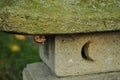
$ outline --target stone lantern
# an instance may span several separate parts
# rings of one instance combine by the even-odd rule
[[[23,74],[23,80],[120,80],[120,24],[120,0],[1,0],[0,5],[0,30],[3,31],[18,33],[25,34],[30,34],[34,35],[45,36],[45,42],[41,43],[39,43],[39,50],[40,56],[43,61],[44,62],[39,62],[31,64],[28,64],[25,69],[24,67]]]

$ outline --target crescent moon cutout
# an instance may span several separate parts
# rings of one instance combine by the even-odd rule
[[[83,46],[81,52],[81,56],[82,54],[83,59],[90,61],[94,61],[89,55],[88,51],[89,45],[91,42],[90,41],[86,42]]]

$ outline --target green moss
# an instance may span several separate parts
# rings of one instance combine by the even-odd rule
[[[1,4],[0,9],[1,9],[0,14],[0,29],[6,31],[12,31],[21,33],[34,34],[60,34],[79,33],[88,32],[103,31],[120,30],[120,1],[118,0],[91,0],[93,1],[89,0],[9,0],[2,0],[0,3]]]

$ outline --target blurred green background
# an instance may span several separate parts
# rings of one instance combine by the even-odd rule
[[[0,80],[22,80],[22,72],[24,68],[26,65],[27,64],[37,62],[41,61],[40,60],[38,49],[38,44],[37,44],[33,41],[32,36],[26,35],[28,36],[24,35],[10,34],[4,32],[0,32]]]

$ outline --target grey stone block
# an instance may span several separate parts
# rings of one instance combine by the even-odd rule
[[[47,65],[51,70],[53,72],[58,76],[60,77],[61,76],[80,75],[96,73],[100,73],[114,71],[120,71],[120,32],[103,32],[101,33],[97,33],[81,34],[63,35],[48,36],[45,44],[41,44],[40,47],[40,55],[42,59]]]
[[[64,77],[60,78],[53,75],[51,73],[48,67],[43,63],[37,62],[39,63],[35,63],[27,65],[28,66],[24,69],[23,74],[24,78],[23,76],[23,80],[120,80],[120,72],[114,72],[104,73],[94,74],[88,75],[78,76]]]

